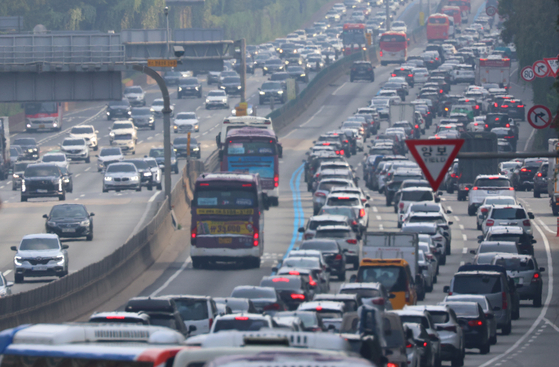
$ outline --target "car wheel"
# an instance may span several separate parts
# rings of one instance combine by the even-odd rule
[[[535,188],[533,192],[533,197],[536,198],[540,198],[541,196],[540,192],[535,190]]]
[[[142,188],[141,184],[139,187],[135,189],[135,191],[140,192],[141,192]]]
[[[88,235],[87,234],[86,239],[88,241],[92,241],[93,239],[93,233],[92,233]]]
[[[196,257],[192,257],[192,265],[194,269],[201,269],[202,267],[202,261]]]
[[[21,202],[27,202],[27,197],[21,196]]]
[[[342,273],[338,274],[338,280],[343,281],[347,280],[346,279],[346,274],[345,270],[342,270]]]
[[[89,156],[85,159],[85,163],[90,163],[90,157]]]
[[[495,333],[495,335],[490,337],[490,344],[493,345],[497,344],[497,336]]]
[[[475,206],[469,205],[468,208],[468,215],[470,216],[474,216],[476,212],[476,210]]]
[[[440,259],[440,265],[446,265],[446,255],[443,255]]]
[[[353,265],[353,269],[356,270],[359,268],[359,260],[357,259],[358,260],[354,260]]]
[[[153,190],[153,186],[152,185],[148,185],[147,188],[150,192],[151,191]]]
[[[509,319],[509,321],[506,326],[501,329],[503,335],[509,335],[511,333],[512,327],[512,323]]]
[[[451,247],[450,243],[449,243],[445,245],[445,255],[451,255]]]
[[[155,130],[155,125],[154,123],[151,127],[151,130]]]
[[[533,300],[533,307],[534,307],[538,308],[542,306],[542,297],[541,290],[540,292]]]
[[[12,186],[12,190],[15,191],[17,190],[17,187],[13,185]]]
[[[390,202],[387,198],[386,200],[386,204],[385,204],[387,207],[391,205],[391,200]]]
[[[59,197],[59,201],[65,201],[66,197],[65,193],[60,196]]]
[[[158,184],[157,185],[157,190],[162,190],[162,184],[160,183]]]
[[[559,208],[555,206],[552,206],[552,212],[554,216],[559,216]]]
[[[488,354],[490,351],[490,343],[487,343],[487,344],[481,347],[480,350],[480,354]]]
[[[17,274],[17,272],[14,276],[14,282],[17,283],[23,283],[24,279],[24,275],[22,274]]]
[[[177,174],[179,173],[178,167],[175,167],[173,171],[176,175]]]
[[[98,147],[99,148],[97,144],[94,148],[93,146],[93,150],[95,151],[98,151]]]
[[[514,307],[511,313],[511,316],[512,320],[518,320],[520,318],[520,314],[519,305],[515,310]]]
[[[477,230],[482,230],[482,227],[478,222],[477,226]]]

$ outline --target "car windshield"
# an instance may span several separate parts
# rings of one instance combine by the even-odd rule
[[[476,304],[457,302],[452,302],[447,304],[454,311],[458,317],[477,317],[479,316],[479,312],[478,308]]]
[[[323,181],[319,183],[317,190],[318,191],[329,191],[334,187],[346,187],[351,185],[348,181],[329,181],[325,182]]]
[[[103,157],[105,156],[109,156],[122,155],[120,148],[104,148],[106,149],[102,149],[99,155],[99,156]]]
[[[220,319],[216,320],[216,324],[213,332],[218,332],[226,330],[249,331],[257,331],[263,328],[267,328],[271,325],[265,320],[261,319],[252,319],[248,317],[242,316],[238,316],[233,319],[228,319],[222,320]]]
[[[84,207],[80,205],[61,205],[53,207],[50,213],[50,217],[53,219],[60,218],[80,218],[87,217],[88,215]]]
[[[131,140],[132,138],[132,134],[117,134],[114,136],[114,140]]]
[[[234,289],[230,297],[239,298],[258,299],[267,298],[276,299],[276,294],[273,289],[265,288],[260,288],[255,287],[251,288],[244,288]]]
[[[261,89],[264,90],[281,90],[281,84],[278,82],[265,82],[267,83],[263,83]]]
[[[345,207],[325,207],[327,208],[323,208],[321,214],[338,215],[346,216],[350,219],[352,219],[356,218],[357,214],[356,214],[354,209],[353,208]]]
[[[289,312],[290,311],[286,311],[284,312],[279,312],[275,314],[275,316],[280,317],[298,317],[302,322],[305,328],[309,328],[318,325],[318,319],[316,315],[316,313],[309,311],[303,311],[299,312],[295,311]]]
[[[415,215],[417,216],[411,216],[409,220],[410,223],[435,223],[440,224],[445,223],[446,225],[446,222],[444,218],[439,216],[438,217],[434,216],[419,216]]]
[[[226,77],[225,79],[224,77],[223,83],[233,83],[240,84],[240,78],[238,77]]]
[[[429,310],[432,320],[435,324],[439,324],[446,323],[449,321],[450,317],[448,312],[444,311],[439,311]]]
[[[174,300],[181,318],[186,321],[206,320],[210,318],[208,315],[208,301],[204,299],[176,299]]]
[[[506,188],[510,187],[510,181],[507,179],[479,179],[475,182],[474,186],[479,187],[506,187]]]
[[[148,169],[149,167],[147,162],[143,160],[132,160],[128,161],[124,161],[122,162],[130,163],[134,164],[138,169]]]
[[[423,225],[425,226],[420,225],[416,225],[410,226],[404,225],[402,228],[402,232],[411,233],[417,233],[428,234],[433,235],[437,233],[437,231],[435,227],[431,225]]]
[[[526,213],[524,209],[520,208],[493,208],[492,212],[491,213],[491,218],[494,219],[507,219],[511,220],[518,219],[526,219]]]
[[[199,188],[201,189],[196,190],[196,195],[193,202],[200,207],[215,207],[224,208],[231,207],[235,208],[252,207],[257,206],[258,201],[256,191],[249,189],[230,189],[226,190],[208,189]]]
[[[196,119],[196,114],[194,113],[178,113],[176,117],[177,120],[189,120]]]
[[[126,172],[136,172],[136,167],[132,164],[113,164],[109,165],[106,171],[107,173]]]
[[[336,238],[340,239],[347,238],[351,238],[352,234],[350,230],[348,229],[338,229],[326,230],[322,230],[318,229],[316,233],[315,238]]]
[[[14,168],[14,172],[20,172],[25,171],[26,167],[30,164],[28,163],[15,163]]]
[[[180,85],[194,86],[199,84],[198,80],[195,78],[191,78],[187,79],[180,80]]]
[[[453,285],[452,292],[459,294],[490,294],[502,292],[501,283],[501,278],[497,275],[485,275],[481,274],[479,275],[472,275],[456,276],[453,281]]]
[[[126,122],[122,122],[120,123],[114,123],[112,128],[113,130],[120,129],[132,129],[134,124]]]
[[[113,101],[109,102],[109,107],[120,107],[120,108],[124,107],[128,107],[129,105],[129,104],[128,100],[121,100],[119,101]]]
[[[60,172],[58,168],[59,167],[49,165],[47,166],[41,166],[29,165],[25,170],[24,176],[27,177],[39,177],[60,176]]]
[[[320,267],[318,258],[304,257],[306,258],[286,258],[282,263],[282,267],[291,268],[302,268],[307,269],[318,268]]]
[[[518,253],[516,245],[493,244],[482,244],[479,249],[478,253],[497,252],[514,253]],[[505,238],[505,236],[499,238],[499,240],[504,241],[518,241],[520,236],[514,236],[510,235]],[[492,238],[493,241],[496,238]]]
[[[65,155],[59,154],[50,154],[42,156],[42,160],[44,162],[62,162],[66,161],[66,159]]]
[[[152,104],[152,106],[162,106],[164,105],[164,101],[162,100],[154,100]]]
[[[155,158],[160,158],[164,157],[164,149],[162,148],[154,148],[150,150],[149,156]]]
[[[338,247],[336,242],[332,241],[323,241],[325,242],[319,241],[313,241],[311,242],[304,242],[300,245],[299,249],[302,250],[315,250],[327,252],[336,252],[338,251]]]
[[[515,199],[511,197],[501,198],[493,198],[489,197],[485,199],[485,205],[489,205],[493,204],[498,205],[513,205],[517,204]]]
[[[379,282],[390,292],[395,292],[406,291],[407,287],[407,278],[405,268],[398,266],[379,266],[377,267],[371,266],[359,268],[358,277],[361,282]]]
[[[139,109],[133,109],[132,111],[132,115],[139,116],[144,116],[151,115],[151,110],[147,108],[141,108]],[[156,106],[155,102],[153,105]]]
[[[25,106],[25,114],[28,115],[35,115],[40,113],[43,114],[50,114],[57,113],[57,103],[55,102],[45,102],[41,103],[26,103]]]
[[[94,131],[93,127],[85,127],[75,126],[77,127],[73,127],[71,131],[71,134],[90,134],[94,133]]]
[[[26,146],[32,146],[36,145],[36,143],[35,139],[31,138],[22,138],[14,140],[13,144],[15,145]]]
[[[23,238],[20,244],[19,250],[31,251],[52,250],[56,250],[60,249],[59,242],[57,238]]]
[[[177,326],[176,321],[173,315],[169,314],[151,314],[150,317],[150,323],[151,325],[160,326],[166,327],[175,330],[177,330]]]
[[[341,289],[339,293],[342,294],[356,294],[360,296],[362,298],[372,298],[381,297],[381,293],[380,291],[375,289],[359,288],[348,288],[346,289]]]
[[[129,87],[125,88],[124,94],[141,94],[143,91],[141,87]]]
[[[74,146],[81,145],[81,146],[85,145],[85,141],[82,139],[65,139],[62,144],[62,146]]]
[[[404,336],[401,330],[402,330],[400,325],[391,325],[391,321],[387,318],[384,318],[383,323],[384,328],[392,330],[390,333],[384,333],[384,337],[388,348],[399,348],[403,345],[405,345],[408,343],[404,343]]]
[[[400,315],[401,322],[404,323],[410,323],[423,325],[426,329],[430,328],[429,322],[427,318],[423,316],[415,315]]]
[[[534,270],[534,263],[531,259],[523,258],[496,258],[495,265],[503,266],[506,270],[511,271],[527,271]]]
[[[208,97],[225,96],[226,96],[226,92],[225,91],[217,90],[213,90],[208,93]]]
[[[430,191],[422,191],[418,190],[416,191],[404,191],[402,194],[401,200],[404,201],[418,202],[421,201],[433,201],[433,193]]]

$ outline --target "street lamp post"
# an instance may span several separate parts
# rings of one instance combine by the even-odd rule
[[[167,51],[167,57],[170,57],[170,44],[169,46],[170,40],[169,19],[168,18],[169,9],[167,5],[164,9],[164,13],[166,18],[166,33]]]

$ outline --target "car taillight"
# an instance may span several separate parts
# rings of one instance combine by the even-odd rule
[[[278,187],[279,185],[279,175],[275,174],[277,175],[274,175],[274,187]]]
[[[413,74],[408,74],[408,77],[413,77]]]
[[[399,209],[403,209],[404,207],[404,203],[400,202],[402,203],[399,203]]]
[[[481,326],[483,325],[483,321],[479,320],[470,320],[469,322],[468,320],[468,325],[472,327]]]
[[[389,362],[389,363],[386,364],[386,367],[398,367],[398,365],[394,363]]]
[[[478,187],[473,187],[472,190],[478,190]]]
[[[325,197],[326,195],[325,193],[321,192],[317,192],[319,191],[315,192],[314,196],[317,197]]]
[[[505,127],[510,128],[510,124],[507,123],[505,126]]]
[[[340,154],[340,151],[338,150],[334,152],[338,155]]]
[[[291,294],[291,298],[295,300],[305,300],[305,295],[303,294]]]
[[[416,124],[415,127],[415,129],[419,129],[419,125]]]
[[[191,239],[194,240],[196,239],[197,235],[197,227],[193,227],[191,230]]]
[[[379,54],[380,54],[380,57],[383,57],[383,51],[381,50]]]
[[[443,93],[443,89],[440,89],[439,93],[442,94]]]
[[[263,311],[268,311],[272,310],[276,311],[280,310],[280,305],[277,303],[273,303],[268,305],[263,308]]]
[[[535,282],[539,280],[540,278],[540,274],[538,273],[534,273],[532,280],[532,282]]]
[[[408,343],[406,346],[406,348],[413,348],[413,344],[412,343]]]
[[[340,149],[340,154],[343,155],[345,154],[343,153],[345,153],[343,149],[341,151]]]
[[[357,244],[357,239],[350,239],[346,240],[347,243],[352,244]]]
[[[524,108],[524,105],[517,105],[518,108]]]
[[[452,178],[456,178],[458,176],[454,173],[452,173],[451,176]]]
[[[362,218],[364,217],[366,213],[365,214],[365,209],[360,209],[359,213],[359,217]]]
[[[485,128],[488,128],[489,127],[488,124],[485,124]]]
[[[487,213],[489,210],[486,208],[481,208],[481,213]]]
[[[248,321],[249,319],[249,317],[243,316],[239,316],[235,317],[235,320],[242,321]]]
[[[385,301],[384,298],[376,298],[372,300],[372,303],[376,305],[385,305]]]
[[[335,260],[342,260],[342,255],[340,254],[338,254],[335,256]]]
[[[506,292],[502,292],[502,309],[504,310],[508,309],[508,305],[507,296]]]
[[[469,191],[469,188],[467,187],[464,188],[465,191]]]
[[[349,143],[349,141],[347,140],[345,140],[345,143]]]
[[[394,73],[391,74],[392,77],[396,77],[396,74]]]
[[[521,171],[521,172],[525,172],[528,170],[526,168],[522,168]]]
[[[489,227],[493,226],[494,225],[494,221],[490,219],[489,218],[486,222],[486,226]]]
[[[358,225],[358,222],[354,220],[353,220],[351,224],[353,225],[351,226],[355,226]]]
[[[209,321],[209,328],[210,330],[213,324],[213,318],[210,318]]]
[[[443,327],[443,329],[444,331],[448,331],[456,333],[457,331],[456,326],[447,326]]]
[[[502,105],[501,108],[507,108],[510,106],[506,105]]]
[[[255,246],[255,247],[259,245],[259,233],[257,229],[256,228],[253,234],[253,246]]]
[[[313,287],[315,287],[317,285],[316,280],[315,282],[310,274],[309,276],[309,285]]]
[[[529,221],[528,219],[523,221],[523,226],[528,227],[532,226],[531,225],[530,219]]]
[[[125,318],[125,316],[106,316],[106,319],[111,320],[116,320],[114,319],[120,320],[124,320]]]
[[[475,109],[479,109],[480,108],[478,104],[477,106],[476,104]]]
[[[537,172],[537,177],[542,177],[542,173],[540,171],[538,174]]]
[[[509,187],[509,191],[514,191],[514,187]]]

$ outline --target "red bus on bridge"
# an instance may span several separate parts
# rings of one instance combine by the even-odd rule
[[[342,33],[343,53],[345,55],[349,55],[358,51],[365,50],[368,45],[366,35],[366,28],[364,24],[352,24],[348,23],[344,24]]]

